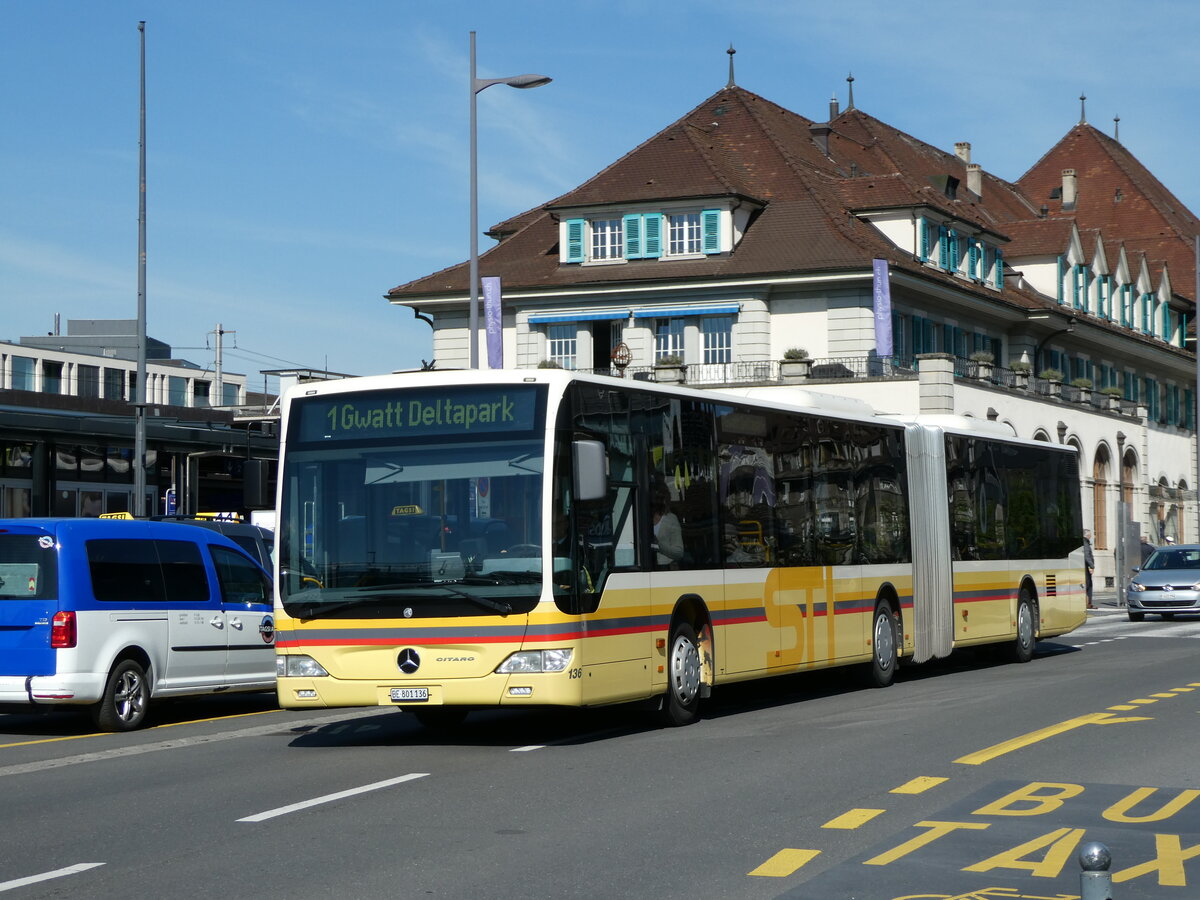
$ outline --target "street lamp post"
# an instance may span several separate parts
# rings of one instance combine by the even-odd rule
[[[470,233],[470,267],[469,350],[470,368],[478,369],[478,335],[479,331],[478,312],[479,277],[478,246],[477,125],[476,96],[483,90],[498,83],[521,89],[535,88],[548,83],[553,79],[543,75],[529,74],[493,79],[480,79],[476,77],[476,54],[475,50],[476,32],[470,31]]]

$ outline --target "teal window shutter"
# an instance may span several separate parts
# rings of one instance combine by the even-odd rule
[[[662,254],[662,246],[661,233],[663,216],[658,213],[648,213],[643,218],[643,226],[644,244],[642,256],[646,258],[659,258]]]
[[[996,248],[995,255],[995,284],[998,289],[1002,290],[1004,286],[1003,263],[1003,251]]]
[[[1064,276],[1064,259],[1060,254],[1057,258],[1057,302],[1062,305],[1064,298],[1063,284]]]
[[[928,261],[930,245],[930,232],[928,223],[926,219],[922,217],[919,221],[918,255],[919,261],[924,262]]]
[[[971,239],[969,245],[968,276],[972,279],[977,279],[979,272],[979,245],[976,240]]]
[[[1188,318],[1186,312],[1182,312],[1179,314],[1180,320],[1179,339],[1178,346],[1182,347],[1186,347],[1186,334],[1188,322]]]
[[[939,266],[944,269],[949,268],[949,234],[948,229],[944,226],[939,226]]]
[[[624,259],[636,259],[642,257],[642,227],[643,217],[638,214],[628,214],[623,217],[624,243]]]
[[[721,252],[720,237],[720,210],[705,210],[701,212],[702,226],[703,252],[707,254],[714,254]]]
[[[949,256],[947,268],[951,271],[957,272],[959,267],[960,252],[959,251],[959,235],[955,230],[951,229],[948,236],[949,252]]]
[[[575,263],[584,261],[584,231],[585,221],[581,219],[568,219],[566,223],[567,242],[566,251],[566,262]]]

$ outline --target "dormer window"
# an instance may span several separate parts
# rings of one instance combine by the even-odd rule
[[[639,259],[695,258],[732,249],[725,246],[723,221],[730,218],[730,213],[719,209],[685,209],[625,214],[618,216],[611,213],[593,218],[568,218],[563,220],[560,233],[562,252],[559,260],[564,263],[608,263]]]
[[[669,254],[673,256],[692,254],[698,254],[702,252],[701,234],[701,215],[697,212],[687,212],[689,213],[672,214],[668,217],[669,227]]]
[[[591,259],[598,260],[621,259],[623,254],[623,247],[621,221],[619,218],[593,220],[590,224],[591,232]]]

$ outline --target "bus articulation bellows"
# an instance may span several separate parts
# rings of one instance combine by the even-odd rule
[[[1019,662],[1031,659],[1037,639],[1068,632],[1086,620],[1078,462],[1072,449],[1009,437],[964,421],[902,421],[877,415],[865,405],[784,387],[740,391],[700,390],[552,370],[410,373],[300,385],[285,396],[277,540],[277,690],[283,707],[391,706],[415,712],[426,723],[451,723],[475,708],[601,705],[658,698],[666,721],[680,725],[696,719],[701,700],[720,684],[831,666],[858,665],[876,685],[889,685],[901,658],[919,663],[963,646],[1001,643]]]

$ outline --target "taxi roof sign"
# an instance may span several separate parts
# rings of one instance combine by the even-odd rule
[[[135,518],[130,512],[114,512],[108,513],[100,514],[98,518],[105,519],[114,519],[131,520]]]

